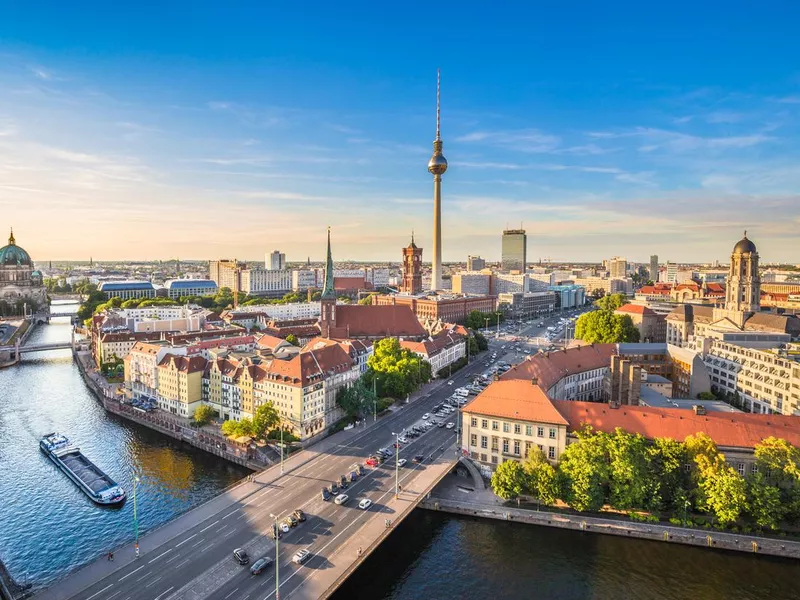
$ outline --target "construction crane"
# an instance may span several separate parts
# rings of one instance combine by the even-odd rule
[[[234,278],[233,301],[233,305],[234,309],[238,308],[238,300],[240,284],[240,280],[241,268],[238,264],[238,261],[234,261]]]

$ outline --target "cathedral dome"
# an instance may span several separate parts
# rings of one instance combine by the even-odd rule
[[[735,246],[733,250],[733,254],[748,254],[746,253],[754,254],[757,252],[755,244],[750,240],[747,237],[745,232],[743,239],[738,242]]]
[[[27,252],[22,248],[16,245],[12,230],[8,244],[0,249],[0,266],[33,266],[33,262]]]

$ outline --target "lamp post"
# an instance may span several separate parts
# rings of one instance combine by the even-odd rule
[[[400,445],[399,438],[400,434],[392,432],[392,435],[395,436],[395,446],[396,450],[395,467],[395,499],[398,499],[399,487],[399,449]]]
[[[136,557],[139,558],[139,526],[138,522],[137,501],[137,484],[140,480],[138,476],[134,476],[133,481],[133,512],[135,535],[135,545],[134,545]]]
[[[496,336],[499,341],[499,332],[500,334],[499,327],[501,312],[499,311],[496,312],[497,320],[497,329]]]
[[[373,379],[373,394],[374,416],[374,422],[378,421],[377,420],[377,399],[376,386],[377,374],[374,374]]]
[[[270,513],[270,517],[274,518],[274,533],[276,554],[275,555],[275,575],[276,583],[275,594],[276,600],[279,600],[279,543],[280,531],[278,527],[278,516],[274,514]]]
[[[284,453],[285,447],[284,449],[283,434],[283,424],[282,419],[279,423],[280,431],[280,441],[281,455],[280,472],[282,476],[284,473]]]

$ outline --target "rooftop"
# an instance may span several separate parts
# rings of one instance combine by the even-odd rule
[[[463,408],[464,412],[497,417],[561,425],[566,425],[567,421],[555,408],[542,389],[528,380],[501,380],[493,383]]]

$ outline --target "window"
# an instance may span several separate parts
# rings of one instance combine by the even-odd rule
[[[552,439],[556,439],[556,429],[554,428],[550,428],[549,431],[549,438]]]
[[[551,446],[549,446],[548,449],[548,458],[552,460],[554,460],[556,456],[555,455],[555,447]]]
[[[492,430],[498,430],[498,422],[496,421],[492,421]]]
[[[473,427],[477,427],[477,418],[473,417],[471,419],[471,426]]]
[[[519,424],[514,424],[514,433],[517,435],[521,434],[521,425]]]
[[[509,442],[506,438],[505,440],[504,438],[502,446],[503,450],[503,453],[506,454],[509,452]]]
[[[532,437],[533,435],[533,427],[530,425],[526,425],[526,436]]]
[[[471,434],[471,440],[470,445],[474,447],[477,446],[477,435],[475,434]]]
[[[520,441],[518,440],[514,440],[514,454],[516,455],[520,455]]]
[[[484,449],[488,447],[488,440],[487,436],[481,436],[481,448],[485,448]]]
[[[544,428],[542,427],[537,427],[537,436],[539,437],[543,437],[544,435]]]
[[[737,470],[739,474],[739,475],[744,476],[745,474],[745,467],[744,463],[738,463],[737,466]]]
[[[498,460],[497,456],[495,455],[494,454],[491,458],[491,462],[494,464],[497,464]]]
[[[480,459],[482,462],[486,462],[487,458],[485,453],[481,453],[480,456],[481,457]]]
[[[751,466],[751,472],[752,474],[756,474],[758,471],[758,467],[756,463],[753,463]]]
[[[481,424],[481,428],[486,429],[488,428],[488,420],[486,419],[482,419]]]
[[[498,450],[498,438],[495,436],[493,436],[491,442],[491,447],[493,452],[497,452]]]
[[[508,433],[510,430],[509,423],[504,422],[503,425],[503,431],[504,433]]]

